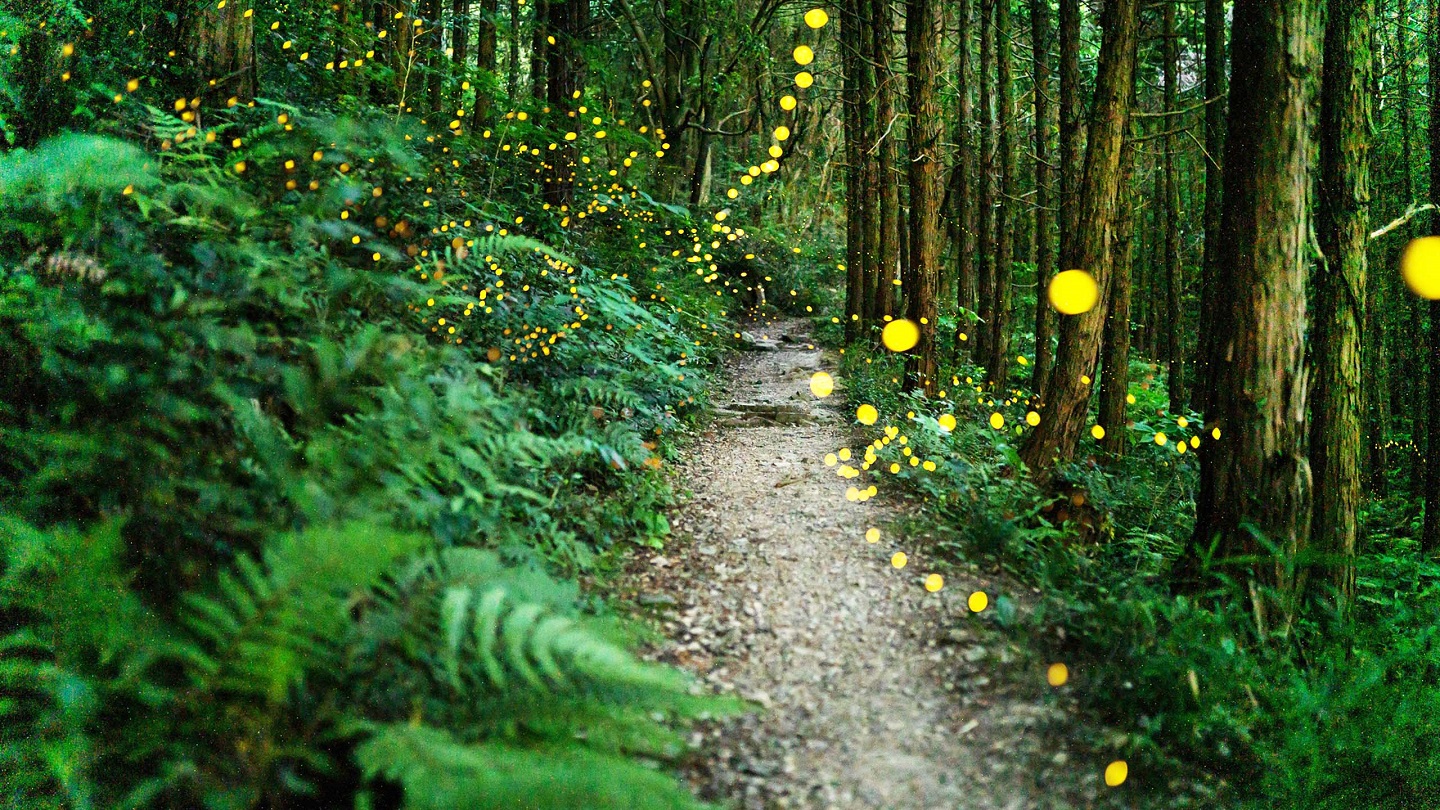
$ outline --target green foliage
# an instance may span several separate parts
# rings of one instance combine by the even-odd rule
[[[997,622],[1006,632],[1025,634],[1028,646],[1070,666],[1075,693],[1087,711],[1128,733],[1119,755],[1152,768],[1203,769],[1231,783],[1225,801],[1244,807],[1424,807],[1436,793],[1440,770],[1434,719],[1440,695],[1440,641],[1430,619],[1440,610],[1440,565],[1417,556],[1412,541],[1387,534],[1392,505],[1373,504],[1361,552],[1356,608],[1344,617],[1335,615],[1325,582],[1312,581],[1310,610],[1287,634],[1256,622],[1250,594],[1232,561],[1214,561],[1205,591],[1189,597],[1169,593],[1169,572],[1193,526],[1195,453],[1178,454],[1175,442],[1206,435],[1194,413],[1180,418],[1165,412],[1166,394],[1147,363],[1133,364],[1127,452],[1123,458],[1089,457],[1057,469],[1051,488],[1042,490],[1023,472],[1015,429],[1028,408],[1023,390],[1011,404],[975,391],[982,372],[966,365],[946,370],[947,399],[929,401],[895,392],[901,364],[893,356],[848,352],[841,374],[851,406],[867,401],[882,413],[876,428],[895,426],[895,439],[876,452],[876,466],[925,500],[925,513],[914,520],[938,537],[938,550],[991,563],[1042,592],[1028,611],[1001,617],[996,593]],[[935,462],[934,472],[910,466],[898,437],[913,457]],[[958,420],[954,431],[944,432],[935,417],[948,411]],[[988,424],[994,411],[1006,417],[1003,431]],[[1153,441],[1157,431],[1168,435],[1164,446]]]

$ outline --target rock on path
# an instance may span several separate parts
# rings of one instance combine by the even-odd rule
[[[754,327],[768,350],[739,355],[718,387],[719,430],[696,441],[683,464],[683,477],[694,496],[676,514],[676,539],[665,551],[645,560],[637,577],[641,604],[660,612],[670,641],[656,657],[687,667],[721,689],[733,689],[767,709],[696,733],[702,748],[688,774],[703,796],[745,807],[1015,809],[1120,806],[1099,783],[1104,762],[1081,761],[1063,744],[1066,699],[1043,684],[1043,662],[1027,660],[964,607],[971,591],[999,586],[981,576],[955,575],[934,595],[923,588],[927,554],[892,536],[870,545],[864,534],[891,516],[882,498],[859,504],[845,500],[846,482],[821,460],[844,445],[862,448],[867,438],[853,439],[838,394],[822,403],[809,394],[807,381],[823,360],[796,321]],[[902,571],[890,566],[890,554],[904,549],[911,559]]]

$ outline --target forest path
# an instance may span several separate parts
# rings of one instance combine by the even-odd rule
[[[663,552],[639,561],[639,602],[660,610],[669,640],[657,656],[692,670],[717,687],[759,702],[767,711],[709,727],[688,775],[703,797],[745,808],[1061,808],[1097,806],[1103,763],[1079,762],[1064,747],[1065,699],[1045,686],[1043,663],[1014,649],[965,608],[971,591],[999,588],[994,579],[952,571],[940,593],[926,592],[927,555],[882,528],[897,508],[880,498],[855,504],[843,497],[849,483],[823,464],[824,455],[850,445],[859,456],[868,438],[853,438],[841,394],[819,402],[807,390],[813,372],[832,367],[811,344],[803,321],[752,325],[760,350],[739,354],[716,389],[717,425],[688,449],[681,471],[693,496],[674,516],[675,539]],[[889,564],[895,550],[910,555],[903,571]],[[882,526],[880,542],[866,543],[866,530]]]

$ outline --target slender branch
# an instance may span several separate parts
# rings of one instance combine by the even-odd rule
[[[1434,203],[1412,203],[1403,214],[1384,226],[1371,232],[1368,236],[1369,240],[1374,240],[1406,224],[1417,215],[1426,211],[1438,209]]]

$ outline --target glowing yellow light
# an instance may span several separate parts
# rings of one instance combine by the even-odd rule
[[[814,78],[812,74],[803,70],[795,76],[795,83],[798,88],[805,89],[811,87],[814,82]]]
[[[976,591],[971,594],[967,601],[967,605],[972,612],[978,613],[983,611],[988,605],[988,596],[982,591]]]
[[[1440,300],[1440,236],[1429,236],[1412,240],[1402,255],[1401,263],[1402,277],[1412,292],[1428,300]]]
[[[1052,307],[1062,314],[1071,315],[1078,315],[1093,309],[1098,302],[1099,290],[1094,278],[1088,273],[1082,270],[1067,270],[1056,275],[1051,281],[1048,287],[1047,296]]]
[[[944,579],[940,574],[932,573],[925,578],[925,589],[929,592],[936,592],[942,589],[944,585]]]
[[[818,398],[824,398],[830,396],[833,391],[834,385],[833,378],[828,373],[821,371],[812,375],[809,385],[812,394]]]
[[[1049,666],[1047,670],[1047,681],[1051,687],[1058,687],[1064,685],[1068,680],[1069,674],[1067,666],[1062,663],[1054,663]]]
[[[819,29],[825,26],[828,22],[829,18],[827,13],[824,9],[816,8],[806,12],[804,19],[806,25],[813,29]]]
[[[918,343],[920,335],[918,326],[912,321],[903,318],[892,321],[882,329],[882,344],[892,352],[904,352],[910,350]]]
[[[1126,779],[1128,775],[1128,764],[1123,760],[1117,760],[1110,763],[1106,768],[1104,774],[1104,780],[1107,786],[1116,787],[1122,784]]]
[[[793,52],[793,57],[796,63],[802,66],[811,64],[814,60],[814,52],[810,47],[802,44],[796,47]]]
[[[871,405],[867,404],[863,404],[857,408],[856,415],[857,420],[865,425],[872,425],[878,420],[878,411]]]

